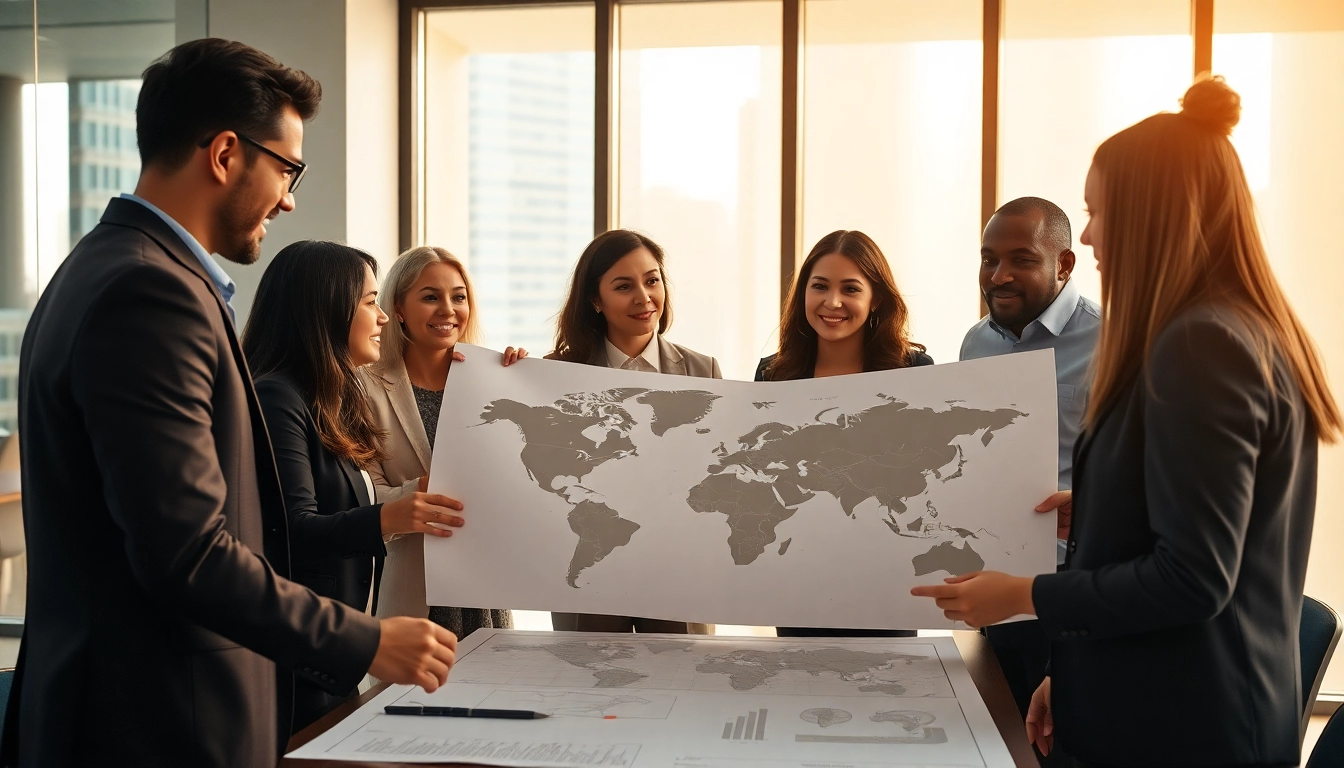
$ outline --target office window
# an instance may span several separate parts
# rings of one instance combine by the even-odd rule
[[[1110,135],[1156,112],[1179,110],[1178,100],[1192,81],[1193,41],[1191,34],[1191,3],[1187,0],[1136,0],[1124,3],[1082,2],[1060,3],[1049,0],[1004,0],[1000,101],[999,204],[1021,196],[1041,196],[1059,205],[1071,219],[1078,262],[1074,275],[1084,296],[1100,299],[1100,280],[1090,249],[1076,242],[1085,223],[1083,186],[1095,147]]]
[[[926,345],[937,363],[956,361],[965,331],[979,319],[977,295],[979,238],[982,57],[980,0],[959,0],[934,4],[912,0],[806,0],[802,132],[803,138],[803,257],[823,235],[838,229],[858,229],[873,237],[888,258],[910,312],[913,339]]]
[[[555,318],[563,302],[573,264],[591,237],[593,215],[594,13],[591,7],[539,7],[432,11],[426,14],[423,242],[444,247],[466,261],[475,284],[480,315],[489,345],[521,345],[540,355],[552,348]]]
[[[773,333],[778,323],[778,292],[782,63],[781,57],[782,7],[778,0],[728,0],[712,3],[633,4],[618,7],[619,65],[616,212],[618,226],[643,231],[665,249],[675,318],[668,339],[718,358],[726,378],[751,378],[760,357],[774,352]]]
[[[1344,330],[1340,326],[1339,298],[1333,287],[1344,275],[1339,265],[1340,246],[1335,222],[1344,206],[1344,148],[1338,140],[1344,133],[1344,94],[1336,74],[1344,72],[1344,4],[1293,0],[1265,3],[1248,0],[1217,0],[1214,19],[1213,66],[1242,96],[1243,113],[1233,138],[1255,197],[1263,235],[1274,268],[1294,307],[1319,346],[1339,399],[1344,397]],[[1339,610],[1344,609],[1344,568],[1338,556],[1344,537],[1344,518],[1335,512],[1344,502],[1344,446],[1322,446],[1320,458],[1317,510],[1306,592]],[[1322,690],[1344,693],[1344,662],[1335,662],[1327,674]]]

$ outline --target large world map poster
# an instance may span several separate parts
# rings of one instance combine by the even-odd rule
[[[431,470],[430,489],[464,501],[466,525],[447,540],[426,536],[427,593],[431,604],[615,614],[715,623],[882,628],[944,628],[952,626],[929,601],[908,596],[910,586],[987,568],[1026,576],[1054,570],[1054,519],[1032,508],[1055,490],[1057,450],[1056,390],[1051,351],[1026,353],[954,364],[791,382],[745,382],[690,378],[529,359],[504,369],[495,351],[461,345],[466,361],[454,364],[448,377]]]

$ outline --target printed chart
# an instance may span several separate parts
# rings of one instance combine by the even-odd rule
[[[290,756],[300,758],[424,763],[456,760],[500,766],[625,766],[629,768],[795,766],[823,763],[833,766],[947,766],[1011,768],[1012,760],[951,638],[887,638],[815,639],[530,632],[481,629],[462,641],[450,682],[432,694],[414,686],[392,686],[341,723]],[[500,720],[386,715],[383,709],[389,704],[524,709],[550,715],[538,720]]]

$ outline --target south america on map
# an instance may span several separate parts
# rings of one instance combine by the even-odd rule
[[[823,599],[810,614],[853,618],[828,624],[848,626],[950,626],[903,595],[912,585],[988,568],[1024,574],[1043,572],[1053,563],[1053,528],[1031,508],[1053,490],[1056,441],[1051,353],[798,382],[756,383],[676,377],[528,359],[516,370],[472,364],[494,353],[469,347],[467,363],[455,363],[445,393],[438,434],[449,436],[434,458],[430,487],[464,501],[468,523],[452,540],[425,543],[429,594],[447,588],[453,604],[513,606],[734,623],[792,623],[777,617],[803,612],[790,596],[805,590]],[[887,595],[888,611],[868,598],[874,591]],[[490,557],[488,550],[512,552],[510,558]]]

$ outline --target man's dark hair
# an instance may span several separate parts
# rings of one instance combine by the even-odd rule
[[[1051,256],[1056,256],[1064,251],[1072,248],[1071,226],[1068,218],[1064,211],[1050,201],[1036,197],[1020,197],[1005,204],[996,211],[994,215],[1027,215],[1031,213],[1040,213],[1044,222],[1046,243],[1051,247]]]
[[[138,143],[142,166],[156,165],[171,171],[182,166],[201,142],[229,129],[259,142],[280,138],[284,106],[291,105],[305,122],[316,114],[321,97],[321,85],[304,72],[285,67],[269,55],[239,42],[213,38],[185,42],[169,51],[146,68],[136,110]],[[250,145],[245,145],[249,160],[255,156]]]

